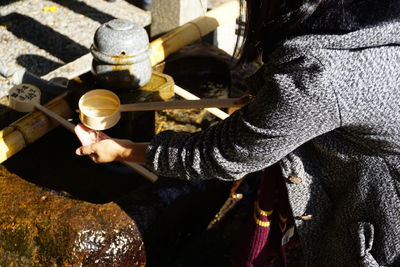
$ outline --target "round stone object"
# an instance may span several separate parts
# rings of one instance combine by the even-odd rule
[[[92,67],[92,73],[96,76],[96,80],[101,87],[112,90],[119,89],[134,89],[143,86],[149,82],[152,72],[152,68],[149,56],[149,39],[147,34],[143,27],[128,20],[122,19],[114,19],[104,24],[98,28],[95,34],[93,43],[91,47],[91,52],[93,56]]]
[[[136,56],[145,52],[148,50],[149,40],[148,36],[143,27],[128,20],[122,19],[114,19],[98,27],[94,37],[93,48],[99,52],[112,57],[121,56]]]

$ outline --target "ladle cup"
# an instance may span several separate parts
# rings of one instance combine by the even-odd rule
[[[211,108],[210,107],[216,108],[239,107],[243,104],[236,104],[237,98],[219,99],[184,100],[177,100],[165,102],[150,102],[130,104],[121,104],[118,96],[109,90],[101,89],[95,89],[84,94],[79,101],[80,119],[83,124],[88,127],[95,130],[105,130],[110,128],[117,124],[121,116],[121,112],[158,110],[173,109]]]

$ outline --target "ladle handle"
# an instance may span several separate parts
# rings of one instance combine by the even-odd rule
[[[75,131],[74,132],[75,125],[69,122],[65,119],[54,112],[39,104],[35,104],[35,108],[39,110],[45,114],[59,123],[68,130],[74,133]],[[143,176],[153,183],[157,181],[158,177],[157,175],[156,175],[139,164],[132,162],[123,161],[122,164],[123,164],[128,167],[129,167],[135,171],[139,174]]]
[[[149,180],[149,181],[154,183],[155,182],[158,180],[158,176],[144,167],[137,163],[125,161],[121,162],[121,163],[128,167],[129,167],[134,170],[139,174],[143,176]]]
[[[47,108],[39,104],[37,104],[36,103],[35,108],[39,110],[62,125],[64,127],[73,133],[74,133],[74,131],[75,125],[69,122],[64,118]]]
[[[236,104],[237,98],[229,98],[227,99],[212,99],[190,100],[178,100],[166,102],[161,101],[159,102],[147,102],[143,103],[127,104],[121,105],[119,110],[122,112],[135,111],[148,111],[153,110],[176,109],[182,109],[205,108],[220,108],[235,107],[239,107],[243,104]]]

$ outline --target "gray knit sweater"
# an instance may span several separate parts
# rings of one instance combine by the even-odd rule
[[[291,207],[295,216],[312,215],[311,220],[296,222],[304,247],[307,264],[311,266],[400,266],[400,1],[357,0],[331,1],[325,2],[303,26],[305,34],[288,39],[268,57],[262,79],[258,84],[255,100],[220,123],[202,132],[193,134],[168,131],[157,135],[152,141],[147,153],[149,165],[160,175],[190,179],[204,179],[217,178],[227,180],[234,180],[279,162],[284,179],[294,174],[302,179],[300,184],[287,183]]]

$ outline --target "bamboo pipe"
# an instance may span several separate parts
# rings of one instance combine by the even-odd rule
[[[150,58],[152,66],[153,66],[161,62],[168,56],[183,47],[194,42],[214,30],[219,26],[228,22],[234,21],[238,16],[239,4],[237,0],[231,0],[209,11],[203,16],[195,19],[179,27],[156,39],[150,43],[150,47],[151,53]]]
[[[20,131],[14,129],[16,128],[9,126],[8,126],[0,132],[2,136],[0,142],[0,163],[4,162],[6,160],[10,157],[18,152],[28,145],[27,144],[24,139],[24,137]]]
[[[46,115],[39,111],[35,111],[28,114],[16,121],[1,131],[0,132],[0,164],[13,155],[21,150],[28,145],[34,142],[41,137],[57,126],[57,123],[49,119]],[[65,98],[66,94],[62,94],[45,105],[46,107],[62,117],[69,117],[71,114],[71,110]]]

